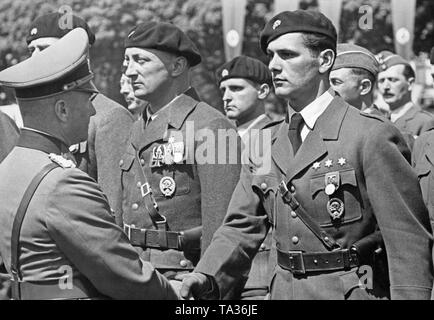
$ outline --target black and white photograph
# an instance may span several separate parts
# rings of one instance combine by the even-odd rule
[[[271,301],[368,300],[434,300],[434,0],[0,0],[0,300],[85,300],[171,300],[158,305],[170,319],[265,319],[273,305]]]

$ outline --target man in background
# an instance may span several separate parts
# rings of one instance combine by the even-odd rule
[[[129,112],[133,115],[134,119],[137,120],[141,117],[147,103],[144,101],[135,97],[133,88],[131,84],[131,79],[124,74],[126,73],[122,73],[120,81],[120,92],[123,96],[127,104],[127,108]]]
[[[83,142],[74,146],[72,150],[78,163],[78,167],[89,174],[93,178],[97,181],[108,198],[110,205],[115,211],[119,211],[119,205],[117,197],[120,191],[120,179],[119,162],[124,151],[126,143],[133,120],[132,115],[119,104],[99,93],[93,101],[96,113],[91,119],[87,143]],[[95,43],[95,36],[85,21],[77,16],[71,15],[68,17],[56,12],[37,17],[30,25],[26,41],[30,52],[33,56],[54,43],[73,29],[79,27],[85,29],[88,35],[90,47]],[[59,21],[66,18],[71,19],[72,23],[72,28],[60,28]]]

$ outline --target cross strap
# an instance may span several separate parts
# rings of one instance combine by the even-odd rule
[[[140,160],[139,151],[137,150],[135,155],[136,155],[137,164],[139,177],[141,182],[140,190],[145,208],[155,226],[161,231],[167,231],[169,228],[165,216],[161,215],[159,211],[158,205],[152,193],[152,190],[148,181],[145,174],[144,170],[140,164]],[[161,247],[167,247],[168,245],[167,232],[159,232],[159,243]]]
[[[332,236],[331,236],[324,230],[314,221],[300,204],[295,198],[289,191],[286,184],[285,180],[282,180],[278,187],[279,190],[283,199],[297,215],[301,220],[314,234],[326,247],[329,250],[340,249],[341,247],[335,240]]]

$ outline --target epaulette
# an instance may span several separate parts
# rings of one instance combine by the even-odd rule
[[[54,154],[55,153],[50,153],[49,155],[49,159],[53,162],[57,164],[63,168],[74,168],[76,167],[75,163],[71,160],[69,160],[60,155]]]

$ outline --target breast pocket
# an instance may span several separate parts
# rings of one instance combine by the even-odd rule
[[[265,175],[257,175],[253,177],[252,183],[252,187],[254,191],[258,194],[260,198],[264,208],[266,211],[270,219],[272,220],[276,193],[278,182],[277,184],[277,179],[275,176]],[[273,223],[272,221],[269,222]]]
[[[322,227],[326,227],[340,225],[350,223],[359,220],[362,216],[360,192],[358,186],[356,174],[354,169],[348,169],[346,170],[339,171],[339,180],[338,188],[330,195],[326,194],[326,174],[322,174],[314,176],[313,175],[310,181],[310,187],[312,199],[314,201],[316,210],[312,214]]]

